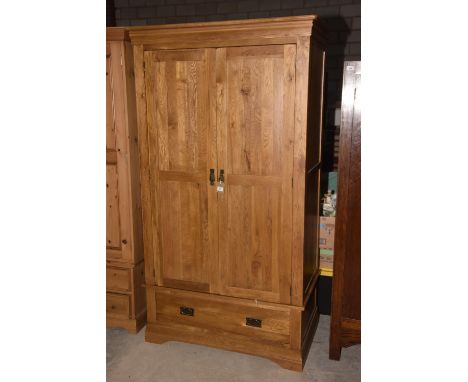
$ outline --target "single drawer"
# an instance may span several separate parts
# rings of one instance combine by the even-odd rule
[[[130,275],[128,269],[121,269],[117,268],[107,267],[106,278],[106,286],[108,290],[126,291],[130,291]]]
[[[130,296],[111,293],[107,293],[106,300],[106,310],[107,314],[121,318],[130,318]]]
[[[248,336],[252,336],[276,343],[286,344],[290,343],[290,311],[286,309],[259,307],[252,304],[244,303],[229,297],[203,295],[202,293],[183,291],[177,291],[172,289],[156,288],[156,320],[162,323],[177,323],[209,329]]]

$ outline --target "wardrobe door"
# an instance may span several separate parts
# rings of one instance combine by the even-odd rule
[[[224,190],[218,193],[219,246],[219,281],[221,293],[231,296],[250,298],[273,302],[290,303],[292,233],[292,184],[296,45],[271,45],[265,46],[232,47],[216,49],[218,171],[224,170]]]
[[[149,144],[153,236],[155,240],[155,267],[157,284],[162,286],[206,292],[210,291],[210,263],[213,250],[210,249],[209,230],[210,223],[209,210],[216,209],[209,200],[209,191],[216,197],[215,186],[210,186],[209,178],[210,168],[216,169],[214,146],[207,143],[210,138],[208,92],[208,51],[204,49],[192,50],[145,51],[145,75]]]

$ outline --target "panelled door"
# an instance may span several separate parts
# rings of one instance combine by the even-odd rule
[[[224,190],[218,193],[219,275],[220,292],[225,295],[263,300],[273,302],[290,303],[292,232],[292,188],[296,49],[294,45],[258,46],[220,48],[216,50],[217,132],[218,171],[224,170]]]
[[[210,279],[213,273],[210,268],[212,259],[216,254],[215,239],[211,236],[210,227],[216,227],[216,219],[211,215],[216,209],[216,205],[212,205],[212,197],[216,198],[215,187],[210,187],[209,176],[211,167],[215,173],[216,163],[216,142],[209,144],[209,140],[213,139],[210,124],[209,95],[209,54],[215,53],[213,49],[190,49],[186,50],[159,50],[145,52],[145,75],[149,148],[153,236],[155,256],[156,281],[158,285],[196,291],[211,292]]]

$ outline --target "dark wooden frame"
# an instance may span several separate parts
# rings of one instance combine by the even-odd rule
[[[344,65],[344,71],[341,116],[339,160],[339,170],[335,243],[332,295],[331,328],[330,341],[330,359],[340,360],[341,348],[360,343],[360,311],[361,307],[360,300],[360,217],[360,205],[361,119],[361,112],[359,99],[361,76],[361,61],[347,61]]]

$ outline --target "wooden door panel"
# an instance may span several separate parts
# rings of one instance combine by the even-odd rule
[[[179,171],[184,172],[205,171],[207,156],[207,128],[206,111],[207,83],[203,84],[204,66],[202,50],[195,53],[173,52],[169,53],[161,52],[156,52],[153,56],[156,73],[156,85],[160,96],[156,96],[156,109],[158,114],[159,152],[159,171]],[[162,61],[163,57],[167,61]]]
[[[211,253],[208,236],[209,224],[208,218],[209,170],[210,166],[208,142],[209,136],[208,83],[207,58],[205,50],[163,51],[145,52],[147,106],[150,141],[150,163],[151,181],[154,186],[152,200],[156,223],[154,227],[157,237],[155,268],[158,273],[156,280],[158,285],[200,291],[210,291],[210,269]]]
[[[225,171],[225,191],[218,194],[220,285],[224,294],[240,297],[255,298],[266,301],[290,303],[292,212],[292,184],[295,75],[295,45],[274,45],[265,46],[224,48],[218,49],[216,54],[218,134],[218,168]]]
[[[265,47],[231,48],[227,49],[227,66],[228,116],[229,121],[228,138],[228,156],[231,174],[272,175],[281,175],[281,158],[274,154],[279,152],[280,147],[283,106],[283,75],[284,69],[283,46],[269,46]]]
[[[165,201],[161,206],[161,240],[163,284],[166,286],[179,287],[186,285],[192,289],[209,291],[209,281],[208,234],[207,230],[208,218],[206,191],[206,185],[192,182],[170,181],[160,181],[160,200]],[[185,284],[177,281],[185,281],[190,282]]]
[[[116,249],[120,249],[120,223],[119,208],[118,185],[118,178],[116,165],[108,164],[106,167],[106,244],[108,248]]]
[[[229,286],[241,293],[240,289],[271,292],[271,294],[278,293],[278,285],[273,285],[273,281],[278,279],[278,270],[277,266],[279,243],[279,217],[281,209],[280,198],[280,188],[267,185],[257,185],[251,186],[235,185],[230,182],[229,195],[230,201],[227,206],[227,223],[231,230],[227,238],[230,255],[225,263],[227,267],[222,271],[229,279],[225,281]]]

